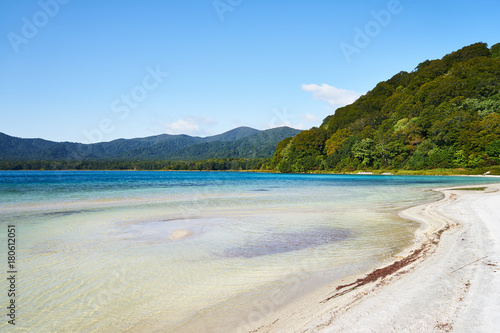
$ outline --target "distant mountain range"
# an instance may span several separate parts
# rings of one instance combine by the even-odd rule
[[[67,142],[56,142],[40,139],[26,139],[13,137],[0,132],[0,160],[22,161],[33,160],[58,160],[62,161],[91,160],[200,160],[212,158],[260,158],[271,157],[275,150],[277,143],[286,138],[295,136],[300,130],[287,127],[281,127],[262,131],[248,127],[239,127],[218,135],[203,138],[184,135],[171,135],[165,134],[143,138],[129,139],[118,139],[113,141],[91,144],[87,144]]]

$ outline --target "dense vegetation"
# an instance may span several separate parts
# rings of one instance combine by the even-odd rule
[[[55,142],[39,139],[25,139],[17,138],[0,133],[0,161],[96,161],[125,160],[134,161],[138,160],[143,161],[180,160],[190,161],[206,159],[245,158],[263,158],[272,157],[277,143],[287,137],[293,136],[301,131],[287,127],[283,127],[262,131],[247,127],[240,127],[224,133],[204,138],[181,135],[163,135],[133,139],[122,139],[106,142],[91,144],[86,144],[66,142]]]
[[[500,43],[489,49],[485,43],[477,43],[445,56],[442,60],[424,61],[412,72],[400,72],[389,80],[381,83],[354,103],[339,109],[333,115],[326,117],[320,127],[304,131],[292,138],[287,138],[278,144],[270,166],[281,172],[311,172],[317,170],[342,172],[360,170],[417,170],[443,168],[458,168],[462,170],[493,167],[500,164]]]
[[[0,170],[169,170],[214,171],[229,171],[252,170],[267,170],[270,159],[268,158],[243,159],[239,158],[229,158],[225,159],[211,159],[199,161],[190,161],[186,162],[180,161],[138,161],[110,160],[106,161],[100,160],[74,161],[0,161]]]

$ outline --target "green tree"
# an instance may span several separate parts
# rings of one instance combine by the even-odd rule
[[[500,58],[500,43],[497,43],[491,47],[491,57],[494,58]]]

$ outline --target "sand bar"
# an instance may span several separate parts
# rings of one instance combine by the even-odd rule
[[[494,184],[481,191],[441,189],[445,197],[440,201],[411,208],[401,213],[402,217],[418,221],[422,224],[416,233],[414,244],[391,262],[387,262],[379,269],[365,276],[346,279],[342,283],[323,287],[286,306],[266,315],[264,320],[257,322],[253,328],[241,327],[237,331],[256,332],[495,332],[500,330],[500,185]]]

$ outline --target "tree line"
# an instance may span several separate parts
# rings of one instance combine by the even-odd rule
[[[477,43],[447,55],[443,59],[423,62],[412,72],[400,72],[389,80],[378,84],[374,89],[358,99],[355,103],[336,110],[335,114],[325,118],[321,126],[304,131],[292,138],[285,139],[278,144],[271,165],[272,169],[282,172],[304,172],[319,171],[352,172],[358,170],[376,170],[385,169],[420,170],[442,168],[456,168],[469,169],[486,168],[500,165],[500,43],[489,49],[485,43]]]
[[[254,159],[236,158],[228,158],[224,159],[212,159],[196,161],[137,161],[115,160],[98,160],[68,161],[0,161],[0,170],[143,170],[158,171],[162,170],[167,171],[183,170],[192,171],[221,171],[266,170],[269,168],[270,158],[258,158]]]

